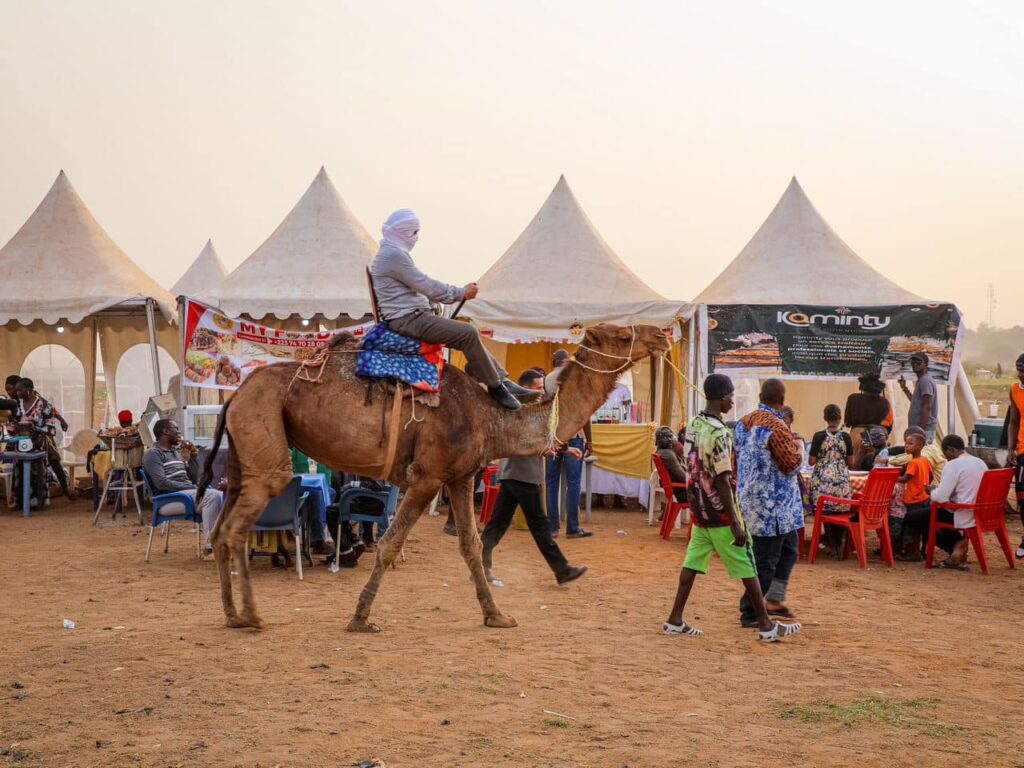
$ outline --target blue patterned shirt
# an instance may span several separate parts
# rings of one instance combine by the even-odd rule
[[[802,459],[795,447],[792,433],[785,424],[779,411],[762,404],[758,409],[744,417],[735,425],[738,494],[739,506],[749,532],[753,535],[766,537],[786,534],[804,527],[803,506],[797,475]]]

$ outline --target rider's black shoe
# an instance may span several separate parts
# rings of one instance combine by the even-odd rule
[[[503,384],[493,385],[488,387],[488,393],[498,404],[507,409],[512,410],[517,410],[521,408],[521,404]]]
[[[544,394],[543,391],[525,388],[506,378],[502,383],[505,389],[510,393],[518,400],[523,403],[531,403],[536,401]]]

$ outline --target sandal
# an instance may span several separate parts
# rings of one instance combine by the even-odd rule
[[[789,636],[798,633],[803,629],[801,623],[784,624],[780,622],[775,622],[772,629],[768,631],[759,631],[760,640],[765,643],[772,643]]]
[[[960,563],[950,560],[945,560],[938,564],[937,568],[964,571],[969,571],[970,569],[966,563]]]
[[[795,620],[796,616],[787,606],[783,606],[776,609],[767,609],[769,616]]]
[[[663,628],[664,634],[671,636],[682,635],[693,637],[700,637],[704,634],[702,630],[691,626],[686,623],[679,625],[674,625],[666,622]]]

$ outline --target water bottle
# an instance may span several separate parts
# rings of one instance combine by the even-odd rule
[[[318,466],[315,460],[311,458],[308,459],[309,473],[312,474],[316,474],[318,471]]]
[[[977,447],[978,443],[978,435],[976,430],[972,430],[969,436],[969,447]]]

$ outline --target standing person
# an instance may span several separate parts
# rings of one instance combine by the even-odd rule
[[[753,537],[753,548],[759,580],[769,614],[791,619],[794,615],[785,605],[789,579],[799,555],[798,530],[804,527],[803,506],[797,475],[802,459],[795,448],[792,434],[782,418],[786,388],[779,379],[766,379],[761,387],[759,408],[736,422],[735,430],[738,496],[740,508],[749,531]],[[754,607],[745,595],[740,602],[741,625],[752,628],[757,622]]]
[[[910,401],[910,405],[908,413],[908,425],[912,427],[920,427],[925,433],[926,444],[933,443],[938,419],[938,406],[937,387],[929,372],[929,356],[924,352],[916,352],[911,355],[910,360],[912,370],[917,377],[917,383],[912,394],[903,376],[899,377],[899,386]]]
[[[848,396],[843,413],[843,421],[850,430],[850,437],[857,446],[861,433],[876,425],[887,426],[890,430],[893,423],[890,419],[891,405],[884,396],[885,386],[877,373],[869,373],[858,377],[859,391]]]
[[[487,581],[495,581],[491,569],[494,549],[507,531],[517,506],[521,507],[537,547],[553,572],[559,584],[565,584],[579,578],[587,571],[587,566],[572,566],[554,541],[542,504],[540,487],[544,473],[542,460],[540,456],[511,457],[504,461],[500,473],[501,482],[493,513],[482,534],[482,558]],[[532,369],[524,372],[519,379],[519,385],[536,392],[544,392],[544,377]],[[564,449],[566,453],[574,454],[577,461],[583,457],[580,449],[571,446]]]
[[[160,419],[153,425],[153,434],[156,442],[143,456],[143,466],[155,494],[172,493],[182,493],[195,499],[199,474],[198,449],[193,445],[183,441],[180,429],[173,419]],[[222,478],[217,489],[207,488],[196,510],[200,514],[204,531],[204,548],[207,554],[211,551],[209,535],[223,505],[223,492],[227,486]]]
[[[7,425],[9,433],[14,434],[14,422],[31,423],[36,430],[44,435],[44,444],[47,455],[47,461],[58,481],[63,493],[68,500],[74,500],[75,496],[69,485],[68,478],[61,461],[60,455],[55,442],[57,421],[61,424],[63,430],[67,430],[67,424],[63,417],[53,405],[35,391],[33,380],[26,378],[20,378],[13,388],[18,405],[14,420]]]
[[[410,254],[418,239],[421,223],[414,212],[403,208],[391,214],[383,225],[380,248],[371,265],[373,287],[381,318],[396,333],[426,342],[444,344],[465,354],[470,367],[481,383],[485,384],[491,397],[504,408],[515,410],[520,409],[520,401],[531,402],[536,396],[508,380],[505,372],[484,347],[477,330],[470,324],[436,316],[431,312],[430,301],[448,304],[476,298],[479,290],[474,282],[461,288],[432,279],[416,266]]]
[[[545,462],[546,510],[553,537],[557,537],[560,529],[561,477],[563,466],[566,474],[566,495],[565,500],[566,534],[569,539],[592,537],[592,532],[581,529],[579,525],[579,510],[582,474],[584,466],[583,459],[590,455],[592,448],[591,426],[588,420],[582,429],[568,442],[568,446],[577,450],[563,452],[547,458]],[[569,360],[569,354],[566,350],[560,349],[553,354],[553,366],[555,375]],[[539,375],[543,378],[543,371],[538,371]]]
[[[810,501],[813,509],[817,509],[818,496],[833,496],[850,499],[852,491],[849,470],[854,454],[853,441],[849,434],[841,430],[842,413],[838,405],[830,404],[823,409],[826,429],[815,433],[812,439],[809,461],[813,468],[810,484]],[[832,556],[838,557],[843,537],[843,527],[830,524],[825,524],[826,547]],[[836,503],[828,502],[823,507],[823,513],[829,514],[847,510],[837,508]]]
[[[1014,383],[1010,389],[1010,397],[1008,435],[1008,454],[1007,465],[1015,468],[1015,491],[1018,511],[1022,524],[1024,524],[1024,429],[1022,429],[1022,414],[1024,414],[1024,353],[1017,357],[1015,366],[1019,381]],[[1015,555],[1018,560],[1024,559],[1024,538],[1016,550]]]
[[[706,573],[713,553],[718,554],[730,578],[742,580],[757,623],[762,641],[771,642],[801,631],[800,623],[783,624],[770,618],[755,570],[754,557],[744,523],[740,516],[736,496],[735,466],[733,435],[724,418],[734,405],[734,387],[729,377],[722,374],[710,374],[702,384],[707,407],[689,422],[684,440],[690,484],[688,493],[694,525],[671,613],[664,625],[665,634],[698,637],[704,633],[683,620],[683,613],[697,575]]]
[[[941,481],[930,495],[931,502],[958,504],[971,504],[975,502],[987,466],[983,460],[967,453],[963,439],[957,435],[948,435],[942,441],[942,446],[947,462]],[[948,559],[940,563],[938,567],[967,570],[967,541],[961,530],[938,529],[936,533],[936,543],[938,547],[950,553]],[[936,518],[938,522],[955,524],[958,529],[975,528],[974,510],[950,510],[938,508]]]
[[[904,434],[906,452],[911,458],[904,468],[904,472],[897,482],[903,487],[903,499],[905,507],[902,536],[904,551],[896,555],[896,559],[914,562],[922,560],[921,549],[921,541],[928,531],[930,516],[930,493],[933,476],[931,463],[922,454],[925,444],[925,433],[920,427],[909,427]]]

